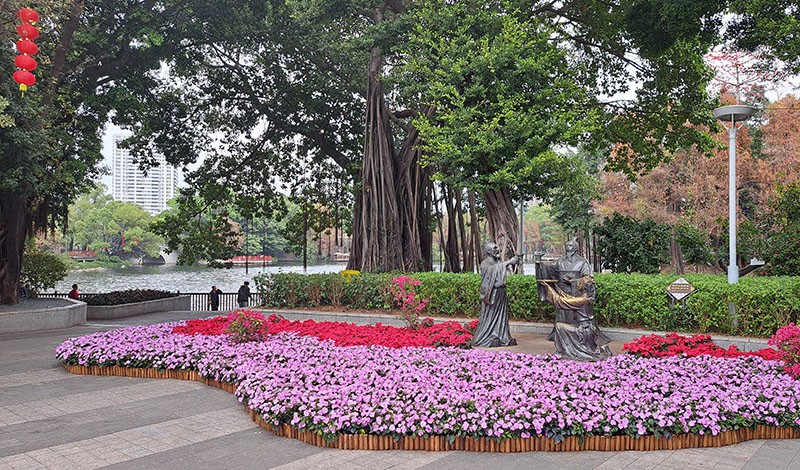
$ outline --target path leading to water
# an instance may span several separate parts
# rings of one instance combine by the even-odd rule
[[[62,369],[54,357],[53,349],[66,338],[119,327],[211,316],[211,312],[168,312],[106,321],[97,321],[68,329],[0,335],[0,468],[7,468],[222,469],[276,468],[281,469],[402,469],[461,470],[465,468],[532,469],[687,469],[704,468],[727,469],[800,469],[800,440],[757,440],[726,447],[674,451],[483,454],[467,452],[347,451],[318,448],[292,439],[277,437],[257,426],[231,394],[196,382],[71,375]],[[552,344],[541,334],[517,333],[519,346],[509,349],[522,352],[552,352]],[[622,344],[615,342],[611,347],[617,352]]]

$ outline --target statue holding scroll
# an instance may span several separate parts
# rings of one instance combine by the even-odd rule
[[[559,258],[553,265],[543,263],[540,252],[535,253],[536,276],[540,298],[553,304],[556,310],[555,326],[547,339],[555,343],[556,352],[564,357],[576,360],[591,361],[600,361],[612,355],[608,345],[611,341],[596,325],[593,312],[593,304],[595,297],[595,289],[592,269],[588,261],[577,253],[578,243],[574,237],[566,244],[566,254]]]
[[[481,302],[481,311],[478,325],[475,332],[473,342],[474,346],[486,347],[513,346],[517,344],[515,339],[511,337],[509,325],[509,304],[506,289],[506,282],[508,266],[521,263],[521,256],[515,256],[504,262],[500,260],[500,254],[498,246],[494,243],[489,242],[484,245],[485,257],[480,266],[480,271],[482,278],[480,290]]]

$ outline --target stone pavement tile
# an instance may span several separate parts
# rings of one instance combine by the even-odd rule
[[[395,465],[389,468],[400,470],[412,470],[422,468],[431,465],[435,465],[440,461],[447,458],[451,452],[414,452],[414,454],[401,463]]]
[[[639,457],[632,452],[615,452],[610,454],[609,459],[595,467],[598,470],[617,470],[627,468],[636,461]]]
[[[742,468],[749,470],[759,470],[763,469],[776,470],[800,470],[800,440],[795,439],[793,440],[764,440],[762,445],[758,450],[747,462]]]
[[[631,454],[631,457],[635,457],[635,460],[630,464],[632,468],[656,468],[668,459],[673,451],[629,451],[625,453]]]
[[[46,468],[43,464],[32,457],[28,455],[22,454],[3,462],[2,463],[2,468],[15,469],[29,469]]]
[[[367,468],[357,464],[352,464],[354,467],[349,467],[350,460],[355,455],[351,452],[364,452],[362,451],[347,451],[336,449],[321,449],[320,451],[279,466],[271,467],[276,470],[292,470],[315,469],[336,468]]]
[[[612,457],[613,453],[592,451],[578,452],[530,452],[502,454],[498,453],[484,453],[460,451],[453,451],[436,461],[418,468],[433,470],[461,470],[469,468],[525,469],[548,470],[589,470],[594,469]]]
[[[446,457],[450,452],[400,451],[366,451],[330,449],[322,453],[294,462],[290,465],[278,467],[282,469],[301,468],[305,465],[313,465],[317,468],[336,468],[342,462],[346,462],[342,468],[362,468],[371,470],[398,469],[417,469]]]
[[[72,463],[81,468],[98,468],[113,462],[122,462],[152,455],[154,451],[132,443],[128,440],[140,436],[140,432],[136,428],[115,433],[103,439],[89,439],[79,440],[46,448],[0,458],[0,468],[5,468],[21,458],[47,459],[60,465],[68,463]],[[227,419],[231,414],[241,412],[237,407],[225,409],[201,414],[181,419],[187,421],[191,420],[212,422],[218,419]],[[152,424],[155,427],[180,427],[180,419],[172,422]],[[257,426],[248,419],[242,423],[239,431]],[[101,452],[104,445],[106,452]],[[187,446],[190,441],[185,441]]]
[[[0,407],[0,418],[6,425],[23,423],[62,415],[64,409],[69,409],[71,413],[90,411],[111,406],[118,407],[125,404],[182,392],[194,391],[206,386],[196,382],[181,381],[173,380],[166,383],[155,383],[151,380],[112,389],[78,393],[56,398],[50,398],[9,405]]]
[[[38,370],[16,373],[4,374],[0,374],[0,389],[3,389],[4,398],[3,401],[5,402],[11,391],[7,389],[19,387],[28,387],[32,385],[38,385],[66,379],[64,374],[55,369]]]
[[[219,437],[200,443],[172,449],[141,458],[120,463],[109,467],[115,470],[192,468],[192,470],[273,468],[325,451],[325,449],[307,445],[293,439],[274,436],[271,432],[265,431],[260,428],[255,428]]]
[[[64,398],[81,393],[97,393],[107,390],[112,390],[124,382],[111,380],[97,381],[85,380],[86,376],[73,375],[62,369],[49,376],[43,377],[43,381],[19,385],[0,390],[3,397],[1,405],[8,406],[28,402],[49,400],[58,406],[58,400]],[[4,377],[0,377],[1,383]]]
[[[158,436],[157,441],[172,436],[161,428],[150,427],[150,425],[172,419],[182,418],[204,412],[208,412],[231,407],[237,407],[235,398],[224,392],[204,386],[200,390],[184,392],[141,401],[133,409],[115,405],[86,412],[65,414],[51,419],[38,420],[12,425],[0,426],[0,457],[84,439],[101,438],[106,435],[133,428]],[[251,424],[249,417],[239,408],[235,414],[241,422]]]
[[[376,451],[372,452],[368,451],[360,452],[356,454],[357,451],[347,451],[348,453],[352,452],[350,461],[356,464],[372,470],[394,469],[399,468],[403,465],[409,462],[409,458],[413,459],[413,456],[417,454],[416,452],[398,451]]]

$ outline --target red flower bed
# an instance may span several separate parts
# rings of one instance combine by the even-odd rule
[[[710,336],[705,334],[698,334],[690,336],[683,336],[676,333],[669,333],[663,336],[657,335],[643,336],[629,343],[623,344],[623,350],[641,357],[664,357],[680,355],[691,357],[702,355],[708,355],[728,358],[746,356],[758,356],[768,360],[781,360],[781,353],[771,348],[765,348],[758,351],[740,351],[735,345],[731,345],[727,350],[713,343]]]
[[[400,328],[381,324],[371,325],[357,325],[339,322],[317,322],[313,320],[291,321],[277,315],[270,315],[266,320],[269,334],[284,332],[296,332],[301,335],[333,340],[338,346],[379,345],[395,348],[412,346],[423,347],[431,347],[446,346],[465,347],[472,338],[472,333],[455,321],[440,323],[424,322],[424,326],[418,329]],[[206,319],[190,320],[184,324],[173,328],[173,334],[198,335],[223,335],[227,327],[236,317],[236,312],[223,316]],[[247,312],[248,316],[265,318],[259,312]]]

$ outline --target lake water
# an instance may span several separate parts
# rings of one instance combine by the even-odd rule
[[[243,281],[250,281],[254,291],[253,277],[263,272],[272,273],[286,272],[303,273],[303,267],[299,265],[288,265],[272,264],[264,268],[260,265],[249,267],[247,274],[244,267],[236,267],[229,269],[217,269],[204,266],[177,266],[173,265],[151,266],[132,266],[121,268],[78,270],[69,271],[67,277],[56,285],[56,292],[67,293],[73,283],[78,284],[80,293],[99,293],[131,289],[154,289],[170,291],[193,292],[208,292],[213,284],[226,293],[236,292]],[[345,263],[309,265],[305,273],[338,273],[347,267]],[[526,274],[533,274],[533,264],[525,263],[524,268]]]
[[[261,265],[250,266],[246,274],[244,267],[234,267],[230,269],[217,269],[204,266],[186,266],[165,265],[161,266],[132,266],[121,268],[78,270],[69,271],[66,278],[58,283],[55,290],[62,293],[70,290],[73,283],[78,284],[80,293],[98,293],[131,289],[152,289],[187,292],[208,292],[213,284],[228,294],[236,291],[244,281],[251,281],[251,288],[255,287],[252,281],[255,276],[264,272],[270,273],[287,272],[303,273],[303,267],[295,265],[267,265],[263,270]],[[346,268],[345,263],[333,264],[308,265],[306,273],[337,273]]]

